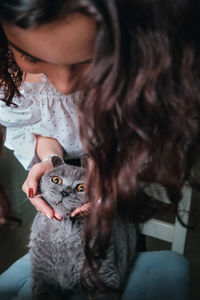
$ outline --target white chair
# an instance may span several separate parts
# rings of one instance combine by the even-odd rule
[[[165,241],[170,242],[171,244],[171,250],[175,251],[181,254],[184,254],[185,243],[187,232],[187,228],[183,227],[180,223],[176,216],[175,223],[166,222],[162,220],[156,219],[151,219],[143,224],[141,227],[141,233],[145,235]],[[184,224],[188,224],[190,206],[191,202],[192,190],[191,188],[185,185],[182,191],[183,195],[182,199],[179,204],[179,208],[180,214]],[[159,195],[157,192],[152,193],[156,198],[167,203],[169,203],[166,196],[164,189],[160,189]]]

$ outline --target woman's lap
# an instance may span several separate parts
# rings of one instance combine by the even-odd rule
[[[0,299],[4,300],[19,299],[27,300],[31,299],[31,286],[32,284],[31,267],[29,254],[27,254],[18,260],[8,268],[5,272],[0,275]]]
[[[123,295],[122,300],[169,300],[187,300],[189,282],[188,263],[184,257],[174,252],[168,251],[155,251],[153,252],[142,252],[137,255],[133,269],[129,277],[126,288]],[[27,254],[17,261],[6,271],[0,275],[0,300],[31,300],[31,286],[32,282],[31,273],[31,268],[29,254]],[[80,300],[80,298],[74,295],[70,300]]]
[[[129,277],[126,287],[122,300],[128,300],[132,299],[137,300],[184,300],[188,299],[189,281],[189,265],[187,260],[181,255],[175,252],[169,251],[154,251],[150,252],[140,252],[136,258],[134,266],[132,271]]]

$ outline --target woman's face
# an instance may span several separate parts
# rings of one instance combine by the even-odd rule
[[[22,29],[16,26],[8,24],[2,24],[4,30],[17,63],[22,70],[28,73],[42,73],[46,75],[59,92],[66,94],[72,93],[78,90],[82,79],[93,57],[95,37],[96,33],[96,22],[91,18],[77,13],[71,15],[65,20],[61,20],[40,26],[34,29]]]

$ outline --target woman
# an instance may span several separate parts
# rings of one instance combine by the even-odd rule
[[[165,187],[176,212],[178,203],[181,197],[181,188],[186,180],[191,181],[191,170],[195,162],[199,149],[199,125],[198,118],[200,110],[199,103],[199,55],[198,28],[199,4],[194,1],[113,1],[65,1],[49,2],[23,1],[23,3],[0,1],[0,18],[4,32],[1,38],[4,42],[1,52],[1,76],[5,89],[5,100],[9,104],[21,81],[20,72],[6,73],[5,62],[9,42],[17,63],[24,71],[34,73],[44,73],[59,91],[67,94],[80,89],[84,92],[80,107],[80,133],[85,152],[91,157],[88,178],[88,198],[91,202],[92,212],[86,231],[86,251],[88,260],[92,261],[93,249],[89,247],[91,239],[96,236],[96,246],[103,254],[106,248],[112,222],[117,210],[126,217],[131,217],[136,224],[152,216],[152,204],[142,189],[141,181],[148,185],[155,182]],[[32,202],[38,209],[51,217],[56,216],[42,201],[33,199],[37,181],[46,168],[43,162],[31,171],[24,188]],[[56,140],[51,140],[52,149],[47,155],[56,154],[60,155],[59,145]],[[44,149],[43,145],[47,142],[49,150],[49,140],[39,137],[38,148]],[[21,54],[29,59],[29,65],[21,61]],[[41,155],[40,150],[36,150],[40,159],[45,160],[46,153]],[[99,209],[99,198],[101,203],[101,209]]]

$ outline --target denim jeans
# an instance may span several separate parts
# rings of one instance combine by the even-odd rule
[[[151,252],[141,252],[136,255],[134,266],[127,282],[127,284],[121,299],[124,300],[186,300],[188,299],[189,274],[188,267],[188,261],[183,256],[171,251],[153,251]],[[0,300],[31,300],[31,286],[32,282],[31,271],[31,267],[29,254],[27,254],[15,262],[10,268],[0,275]],[[82,300],[82,298],[78,295],[69,296],[69,300]]]

